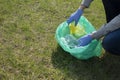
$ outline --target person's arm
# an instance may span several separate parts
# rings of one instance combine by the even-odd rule
[[[99,39],[109,33],[120,28],[120,14],[117,16],[108,23],[107,24],[102,26],[99,30],[92,34],[92,37],[95,39]]]
[[[88,8],[93,0],[82,0],[82,1],[81,5],[86,7],[87,8]]]
[[[82,0],[81,5],[80,4],[79,9],[84,10],[86,8],[88,8],[93,0]]]

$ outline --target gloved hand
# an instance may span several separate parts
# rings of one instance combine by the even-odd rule
[[[83,13],[83,10],[81,9],[79,9],[71,15],[68,19],[67,21],[68,25],[73,21],[75,21],[75,26],[76,26],[80,18]]]
[[[87,34],[89,35],[86,35],[82,37],[77,40],[79,44],[78,43],[78,47],[83,46],[85,46],[89,44],[93,39],[91,35],[92,34]]]

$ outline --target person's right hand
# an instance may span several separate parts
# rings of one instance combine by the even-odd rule
[[[75,27],[77,25],[80,18],[83,13],[83,10],[81,9],[79,9],[71,15],[68,19],[67,21],[68,25],[72,22],[75,21]]]
[[[92,34],[88,34],[82,37],[77,40],[79,44],[78,43],[78,47],[83,46],[85,46],[92,42],[93,38],[92,39]]]

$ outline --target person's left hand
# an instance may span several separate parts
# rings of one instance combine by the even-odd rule
[[[72,15],[71,13],[71,15],[68,19],[67,21],[68,25],[72,22],[75,21],[75,27],[77,25],[80,18],[83,13],[83,10],[81,9],[76,10]]]
[[[78,42],[78,47],[83,46],[85,46],[89,44],[93,39],[91,35],[92,34],[87,34],[89,35],[86,35],[82,37],[77,40]]]

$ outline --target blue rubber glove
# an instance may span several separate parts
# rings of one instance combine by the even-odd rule
[[[76,26],[80,18],[83,13],[83,10],[81,9],[79,9],[71,15],[68,19],[67,21],[68,25],[72,22],[75,21],[75,26]]]
[[[91,35],[92,34],[87,34],[89,35],[86,35],[82,37],[77,40],[79,44],[78,43],[78,47],[83,46],[85,46],[89,44],[93,39]]]

